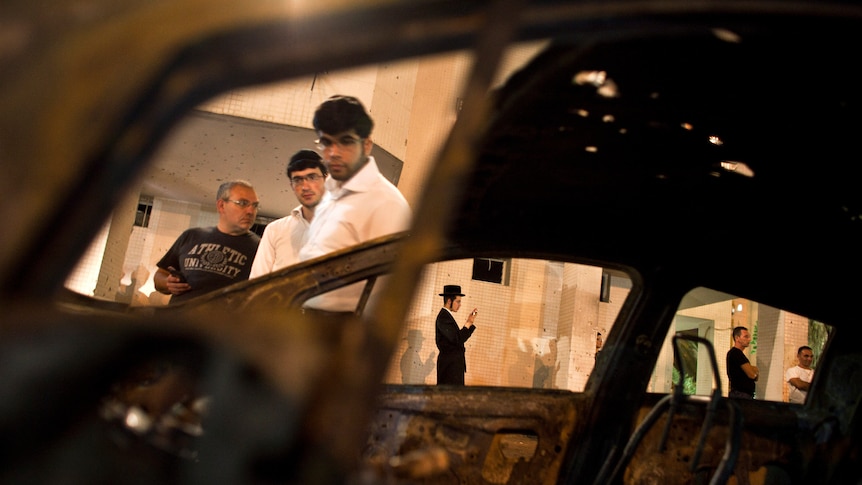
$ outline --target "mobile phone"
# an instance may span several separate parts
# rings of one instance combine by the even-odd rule
[[[180,282],[186,282],[186,278],[182,272],[172,267],[171,266],[168,270],[172,276],[174,276],[180,279]]]

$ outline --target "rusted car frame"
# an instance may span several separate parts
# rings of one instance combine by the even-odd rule
[[[860,366],[855,298],[860,289],[858,166],[848,156],[858,124],[857,76],[835,51],[858,44],[860,6],[849,2],[351,2],[326,2],[290,8],[277,1],[219,2],[65,2],[50,13],[25,1],[1,6],[0,155],[8,172],[0,183],[9,204],[0,204],[0,215],[11,229],[0,233],[0,286],[3,304],[3,383],[4,478],[13,483],[48,478],[54,466],[83,482],[112,481],[136,471],[141,482],[434,483],[596,483],[623,458],[632,458],[627,472],[613,481],[690,483],[725,477],[718,473],[736,417],[716,400],[684,399],[676,409],[668,443],[654,431],[644,434],[643,448],[624,455],[625,444],[661,397],[644,391],[682,295],[699,284],[738,293],[829,322],[837,329],[805,406],[757,401],[737,403],[744,424],[733,468],[737,482],[858,482]],[[222,90],[322,71],[462,48],[473,48],[477,61],[465,90],[463,110],[429,178],[410,238],[361,248],[361,272],[348,253],[301,267],[293,283],[282,275],[226,290],[213,305],[166,312],[121,312],[62,297],[64,279],[119,198],[147,165],[148,157],[184,112]],[[600,264],[631,272],[638,296],[627,301],[584,392],[379,387],[423,265],[450,257],[484,254],[545,257]],[[797,146],[747,144],[734,155],[757,154],[753,180],[718,171],[712,158],[677,135],[643,143],[651,157],[620,157],[616,164],[566,163],[566,127],[596,128],[550,117],[571,113],[542,98],[555,78],[613,41],[658,42],[671,36],[696,41],[709,34],[728,42],[727,32],[786,40],[787,51],[764,49],[782,60],[802,59],[801,77],[818,80],[814,73],[833,72],[822,98],[839,92],[842,102],[807,111],[819,97],[790,89],[752,62],[775,96],[761,111],[763,139],[796,138]],[[95,414],[96,405],[115,381],[154,357],[190,355],[190,365],[213,390],[212,422],[199,447],[203,461],[196,466],[130,438],[125,451],[100,438],[114,430]],[[389,278],[375,307],[341,327],[343,339],[317,333],[321,322],[292,306],[304,298],[349,281],[386,274]],[[513,40],[557,38],[559,44],[489,97],[491,79],[504,46]],[[745,210],[763,231],[732,258],[717,221]],[[554,176],[539,200],[544,211],[525,213],[520,189],[526,161],[535,172]],[[804,227],[807,235],[796,259],[782,255],[768,236],[789,227]],[[783,106],[806,94],[796,108],[819,119],[796,126],[782,124]],[[757,123],[719,117],[709,120],[750,141]],[[699,429],[708,418],[714,422],[698,470],[685,469],[698,446]],[[570,216],[596,231],[574,239],[556,225]],[[673,230],[679,227],[705,235],[694,257]],[[240,328],[228,308],[248,308],[250,324]],[[745,279],[725,269],[740,261],[755,271]],[[407,422],[406,442],[390,428]],[[662,146],[691,148],[660,157]],[[91,465],[94,450],[102,452],[95,475]],[[641,57],[620,55],[614,68]],[[511,225],[513,214],[528,222]],[[267,313],[273,303],[285,312]],[[284,317],[297,324],[278,327]]]

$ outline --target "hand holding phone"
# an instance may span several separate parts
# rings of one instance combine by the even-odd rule
[[[169,267],[168,270],[172,276],[179,278],[180,282],[186,282],[186,280],[184,274],[180,271],[173,267]]]

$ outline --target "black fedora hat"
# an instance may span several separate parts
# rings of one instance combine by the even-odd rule
[[[465,296],[461,291],[461,287],[458,285],[444,285],[443,292],[438,296]]]

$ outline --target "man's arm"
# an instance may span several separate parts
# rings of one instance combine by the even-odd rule
[[[265,229],[257,250],[256,254],[251,266],[249,279],[251,279],[272,272],[275,261],[276,248],[274,246],[271,227],[267,226]]]
[[[366,233],[359,238],[363,241],[394,233],[405,231],[410,228],[412,217],[412,210],[404,200],[390,197],[384,198],[375,208],[369,208],[368,219],[364,230],[359,230]]]
[[[788,382],[795,387],[800,390],[805,391],[809,390],[810,383],[807,382],[797,377],[792,377]]]
[[[474,308],[469,315],[465,324],[465,327],[475,327],[474,321],[478,313],[478,309]]]
[[[157,291],[166,295],[176,295],[184,293],[191,289],[190,285],[176,276],[174,276],[167,270],[159,267],[153,277],[154,285]]]
[[[748,377],[754,380],[757,380],[759,375],[759,371],[757,367],[754,366],[749,363],[744,363],[741,367],[742,369]]]
[[[153,278],[154,284],[155,289],[159,292],[163,294],[169,295],[171,294],[167,287],[167,278],[171,275],[166,269],[158,268]]]

